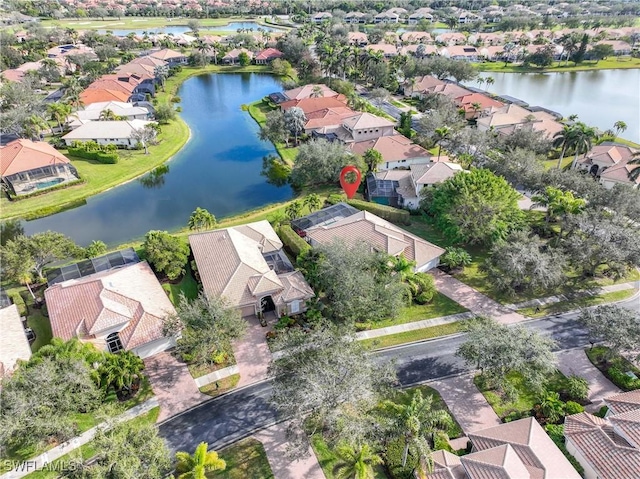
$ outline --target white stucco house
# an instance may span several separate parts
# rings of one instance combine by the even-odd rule
[[[136,120],[118,121],[90,121],[82,125],[63,136],[62,138],[67,146],[71,146],[74,141],[94,141],[99,144],[104,145],[113,144],[119,147],[128,148],[133,148],[137,145],[138,141],[132,138],[133,131],[145,128],[148,124],[155,124],[155,122],[144,120],[134,119]]]

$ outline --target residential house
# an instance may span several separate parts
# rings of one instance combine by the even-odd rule
[[[29,71],[38,71],[43,65],[42,59],[34,62],[27,62],[14,69],[7,69],[0,73],[6,81],[21,82],[25,76]],[[58,71],[61,75],[65,74],[67,66],[65,62],[61,57],[52,59],[56,62]]]
[[[347,118],[342,121],[341,127],[349,133],[346,138],[346,142],[359,141],[364,141],[395,134],[395,123],[383,118],[364,112],[362,112]]]
[[[127,101],[144,101],[146,97],[144,93],[135,92],[137,85],[127,77],[122,77],[122,80],[117,78],[109,78],[101,77],[89,85],[85,91],[91,90],[93,89],[105,91],[111,91],[113,92],[118,91],[122,93],[128,94]]]
[[[440,44],[445,45],[464,45],[467,41],[467,37],[463,33],[457,32],[451,32],[447,33],[443,33],[435,37],[435,41]]]
[[[605,418],[600,418],[586,412],[565,417],[564,425],[565,444],[568,450],[584,468],[586,479],[638,479],[640,469],[640,389],[604,398],[605,405],[609,408]]]
[[[388,170],[396,168],[406,168],[412,165],[423,163],[429,163],[431,160],[431,154],[425,149],[414,143],[408,138],[399,134],[394,134],[380,137],[375,139],[353,142],[348,145],[351,152],[356,155],[363,156],[370,149],[378,151],[382,156],[382,163],[378,164],[378,169],[383,170]]]
[[[156,122],[141,120],[127,120],[125,121],[91,121],[82,125],[63,136],[62,138],[67,146],[71,146],[74,141],[94,141],[102,145],[114,144],[119,147],[130,148],[135,148],[138,144],[138,140],[133,138],[134,132]]]
[[[340,95],[331,89],[327,85],[321,84],[309,84],[282,92],[287,100],[300,100],[315,97],[337,97]]]
[[[305,98],[297,100],[290,100],[280,103],[280,107],[284,111],[294,107],[300,108],[307,116],[315,112],[329,108],[338,108],[347,106],[346,99],[342,94],[334,97],[326,97],[322,96]]]
[[[410,97],[422,97],[432,92],[435,87],[445,85],[446,82],[430,75],[424,75],[424,76],[416,78],[412,82],[408,82],[404,87],[404,95]]]
[[[25,333],[24,325],[19,313],[17,306],[7,301],[8,304],[2,304],[0,310],[0,324],[2,327],[2,333],[0,336],[0,379],[11,374],[17,365],[17,361],[21,360],[28,361],[31,356],[31,349]]]
[[[256,64],[268,64],[272,61],[283,56],[282,52],[274,48],[266,48],[256,54],[254,60]]]
[[[598,178],[600,183],[607,189],[611,189],[617,184],[625,184],[637,188],[640,183],[640,175],[633,181],[631,177],[631,172],[640,167],[640,163],[631,165],[630,161],[634,159],[640,160],[640,151],[631,148],[625,145],[609,142],[605,142],[593,147],[576,162],[575,168],[579,170],[586,171]]]
[[[408,31],[401,34],[400,38],[403,43],[427,43],[432,41],[432,37],[428,32],[412,31]]]
[[[239,226],[193,234],[188,237],[205,294],[211,297],[223,297],[229,302],[229,306],[238,309],[244,317],[272,311],[278,316],[298,314],[306,311],[306,301],[313,297],[314,293],[300,272],[294,270],[282,249],[283,244],[271,225],[265,220]]]
[[[150,112],[147,108],[136,106],[130,103],[112,101],[106,102],[93,103],[71,115],[67,119],[67,123],[70,128],[74,129],[90,121],[95,121],[100,120],[103,112],[110,111],[116,116],[129,120],[139,119],[140,120],[148,120],[150,116]]]
[[[374,24],[387,24],[398,23],[400,18],[399,14],[391,11],[386,11],[379,13],[374,16]]]
[[[347,133],[340,126],[344,120],[353,116],[358,113],[346,106],[334,107],[325,108],[306,114],[307,120],[305,127],[305,132],[312,135],[315,138],[323,138],[332,141],[348,137]],[[339,138],[337,132],[345,133]]]
[[[326,20],[330,20],[332,18],[332,14],[329,12],[319,12],[314,14],[311,18],[311,22],[318,24],[321,23]]]
[[[47,58],[64,58],[70,55],[85,55],[91,59],[97,59],[94,50],[90,47],[83,44],[77,43],[79,44],[68,44],[55,46],[47,50],[46,54]]]
[[[370,245],[372,249],[394,256],[403,255],[407,260],[416,262],[415,272],[424,272],[436,267],[439,263],[439,259],[445,250],[422,239],[367,211],[355,211],[343,203],[339,203],[308,216],[292,222],[292,227],[302,235],[313,247],[325,244],[330,244],[336,240],[340,240],[349,245],[354,245],[364,242]]]
[[[488,115],[500,108],[504,107],[503,103],[493,99],[486,95],[479,93],[471,93],[469,94],[460,96],[455,98],[454,100],[457,105],[465,111],[465,119],[470,120],[475,119],[479,117]]]
[[[408,16],[407,24],[414,25],[418,23],[422,20],[425,20],[429,22],[433,22],[434,18],[432,11],[429,7],[424,7],[416,10]]]
[[[16,139],[1,147],[0,148],[0,174],[3,185],[11,192],[16,195],[24,195],[79,179],[76,170],[67,158],[48,143],[39,141],[35,142],[27,139]]]
[[[618,56],[623,55],[630,55],[632,51],[632,46],[628,43],[624,41],[616,40],[606,40],[596,43],[601,44],[609,45],[613,48],[614,54]]]
[[[558,132],[562,130],[563,125],[557,121],[555,116],[544,111],[532,111],[515,104],[508,104],[503,107],[486,116],[477,119],[477,128],[481,131],[493,131],[499,134],[507,135],[520,128],[530,128],[536,131],[543,131],[546,138],[551,138]]]
[[[174,50],[168,49],[164,49],[151,53],[149,56],[158,60],[165,61],[170,67],[174,66],[187,64],[188,60],[187,56],[180,52]]]
[[[366,33],[362,32],[348,32],[348,39],[349,45],[356,46],[364,46],[368,44],[368,37]]]
[[[345,14],[344,18],[344,22],[348,24],[353,24],[366,23],[366,16],[367,15],[362,12],[357,11],[353,11]]]
[[[397,56],[398,52],[396,46],[393,44],[381,43],[376,44],[370,44],[365,47],[368,51],[372,51],[381,52],[385,58],[391,58]]]
[[[473,446],[471,453],[463,456],[458,456],[442,450],[432,453],[433,471],[425,476],[430,479],[581,479],[580,475],[533,417],[529,417],[467,434]]]
[[[464,88],[455,83],[450,82],[446,82],[442,85],[437,85],[431,89],[431,93],[436,93],[441,94],[447,96],[452,99],[458,98],[462,96],[468,95],[472,93],[471,91]]]
[[[240,60],[240,55],[244,52],[251,61],[254,57],[254,53],[249,50],[245,48],[236,48],[231,50],[222,58],[222,62],[226,64],[238,64]]]
[[[409,166],[409,170],[389,170],[367,175],[366,192],[367,198],[373,202],[401,208],[418,209],[422,188],[432,187],[436,184],[442,182],[460,172],[464,171],[459,164],[448,162],[448,157],[442,157],[436,161],[416,163]]]
[[[155,96],[155,76],[147,74],[125,73],[117,73],[119,74],[104,75],[97,81],[117,81],[119,84],[132,89],[132,101],[144,101],[143,97],[147,95]]]
[[[476,47],[469,45],[450,45],[443,48],[440,52],[441,55],[445,57],[457,60],[463,60],[475,62],[479,61],[481,54]]]
[[[400,48],[399,54],[404,55],[410,54],[417,57],[422,58],[439,54],[439,50],[436,46],[429,44],[419,43],[421,44],[413,44],[405,45]]]
[[[470,12],[465,11],[461,11],[458,16],[458,23],[461,24],[465,24],[472,23],[476,21],[480,20],[480,17]]]
[[[127,102],[130,100],[131,96],[129,92],[121,90],[114,90],[98,88],[91,88],[83,91],[80,95],[80,100],[82,104],[86,106],[95,103],[109,102],[113,101],[120,102]]]
[[[176,337],[166,337],[163,332],[164,321],[166,317],[177,314],[175,309],[147,262],[139,262],[133,264],[117,267],[85,276],[56,283],[45,290],[45,299],[54,337],[58,337],[64,340],[76,338],[84,342],[90,342],[100,349],[114,353],[124,349],[131,351],[143,358],[151,356],[175,346]]]

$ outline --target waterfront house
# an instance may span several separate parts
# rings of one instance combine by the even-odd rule
[[[382,163],[378,164],[378,169],[383,170],[388,170],[396,168],[407,168],[412,165],[431,162],[431,154],[425,149],[414,143],[408,138],[399,134],[381,136],[375,139],[353,142],[348,145],[351,152],[356,155],[363,156],[367,150],[372,149],[378,151],[382,156]]]
[[[170,67],[172,66],[183,65],[187,64],[188,60],[187,56],[177,51],[169,49],[164,49],[151,53],[149,56],[158,60],[161,60],[167,63]]]
[[[257,315],[273,311],[277,316],[298,314],[306,311],[306,301],[313,297],[314,293],[300,272],[295,271],[282,249],[283,243],[266,219],[248,224],[189,235],[189,240],[205,295],[212,297],[222,297],[227,300],[230,306],[239,310],[243,317]]]
[[[132,138],[134,132],[156,122],[141,120],[127,120],[125,121],[91,121],[82,125],[63,136],[62,138],[67,146],[71,146],[74,141],[94,141],[102,145],[112,144],[124,148],[133,148],[137,146],[138,140]]]
[[[238,64],[240,60],[240,55],[244,52],[251,61],[254,56],[253,52],[245,48],[237,48],[231,50],[222,58],[222,62],[226,64]]]
[[[266,48],[256,54],[254,60],[256,64],[268,64],[272,61],[283,56],[282,52],[274,48]]]
[[[475,119],[481,116],[485,116],[504,106],[503,103],[493,99],[486,95],[479,93],[472,93],[460,96],[455,98],[454,101],[457,105],[465,111],[465,119],[470,120]]]
[[[45,299],[54,337],[66,340],[74,338],[94,344],[97,348],[114,353],[124,349],[131,351],[143,358],[151,356],[175,346],[176,337],[165,337],[163,330],[164,319],[177,313],[147,262],[139,262],[59,282],[45,289]]]
[[[408,16],[407,24],[414,25],[418,23],[422,20],[425,20],[429,22],[433,22],[434,18],[432,13],[432,9],[428,7],[424,7],[416,10]]]
[[[557,121],[555,116],[544,111],[532,111],[518,105],[512,103],[497,109],[490,114],[477,119],[477,128],[481,131],[493,131],[498,134],[507,135],[520,128],[528,128],[538,131],[543,131],[546,138],[551,138],[558,132],[562,130],[563,125]]]
[[[287,100],[300,100],[308,98],[331,97],[337,97],[340,95],[331,89],[327,85],[321,84],[307,84],[307,85],[284,91],[283,94]]]
[[[353,11],[345,14],[344,18],[344,22],[348,24],[353,24],[366,23],[366,14],[362,12],[357,11]]]
[[[578,160],[575,165],[576,170],[586,171],[595,176],[604,187],[608,189],[612,188],[617,184],[625,184],[637,188],[640,183],[640,174],[634,181],[631,177],[631,172],[640,167],[640,164],[631,164],[630,161],[637,157],[640,151],[621,144],[617,144],[613,142],[605,142],[593,147]]]
[[[11,194],[20,195],[28,194],[78,179],[77,171],[66,157],[46,142],[39,141],[35,142],[27,139],[17,139],[0,148],[0,174],[3,185]]]
[[[399,14],[393,11],[384,11],[374,16],[374,24],[389,24],[398,23],[400,18]]]
[[[16,305],[11,303],[4,292],[0,292],[4,296],[0,306],[0,324],[2,327],[2,333],[0,336],[0,380],[4,377],[12,373],[16,366],[18,360],[28,361],[31,356],[31,349],[25,333],[25,328]]]
[[[111,101],[112,102],[105,102],[93,103],[71,115],[67,119],[67,123],[72,130],[89,121],[96,121],[100,119],[104,111],[111,111],[115,116],[130,120],[138,119],[141,120],[148,120],[150,116],[149,109],[139,106],[135,106],[131,103]]]
[[[80,95],[80,100],[82,104],[86,106],[95,103],[109,102],[113,101],[120,102],[128,102],[131,96],[128,92],[120,90],[113,90],[98,88],[91,88],[83,91]]]

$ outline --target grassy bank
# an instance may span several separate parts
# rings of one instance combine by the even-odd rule
[[[578,65],[574,65],[571,61],[567,66],[565,61],[555,62],[550,66],[545,68],[541,68],[533,66],[529,66],[509,64],[505,66],[504,62],[487,62],[478,64],[477,67],[480,71],[485,72],[514,73],[536,73],[559,72],[566,72],[587,71],[613,69],[627,69],[640,68],[640,58],[624,57],[625,58],[614,57],[612,58],[604,59],[597,62],[593,61],[586,61]]]
[[[257,479],[273,479],[274,476],[268,461],[263,445],[252,437],[238,442],[228,447],[218,451],[221,458],[226,461],[226,469],[223,471],[210,472],[205,475],[210,479],[216,478],[225,479],[244,479],[248,478]]]
[[[251,104],[247,105],[247,110],[252,118],[262,127],[266,121],[266,114],[273,110],[266,104],[261,99]],[[293,165],[298,152],[298,147],[287,147],[286,144],[280,143],[275,143],[274,145],[278,153],[283,160],[290,165]]]
[[[363,340],[362,342],[365,346],[369,346],[373,349],[381,349],[407,343],[440,337],[463,332],[465,327],[465,320],[451,323],[401,333],[379,337],[379,338]]]
[[[190,18],[184,18],[168,19],[164,17],[124,17],[118,18],[101,19],[97,18],[69,19],[54,20],[46,19],[42,19],[42,26],[49,27],[72,28],[78,30],[108,29],[117,30],[123,30],[130,29],[134,30],[178,26],[187,26]],[[263,17],[231,16],[222,18],[214,18],[198,19],[201,30],[206,30],[207,27],[217,27],[224,26],[232,22],[254,22],[265,26],[269,26],[279,28],[279,26],[266,23]],[[288,28],[281,27],[284,32]]]
[[[557,314],[577,309],[624,300],[632,296],[636,292],[635,288],[626,290],[600,294],[593,296],[585,296],[570,300],[547,305],[539,308],[534,307],[521,309],[518,312],[529,317],[536,318]]]

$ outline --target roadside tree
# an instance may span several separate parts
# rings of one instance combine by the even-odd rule
[[[608,347],[609,359],[621,354],[628,354],[638,350],[640,347],[640,315],[636,312],[617,305],[603,305],[593,309],[584,309],[581,313],[578,319],[588,330],[592,342],[603,342]]]

